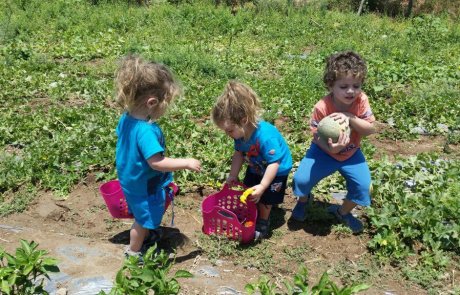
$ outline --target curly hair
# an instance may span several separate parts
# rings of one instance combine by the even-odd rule
[[[255,91],[245,84],[237,81],[232,80],[227,84],[223,93],[218,98],[212,110],[211,115],[213,122],[220,127],[224,123],[231,123],[241,127],[245,120],[254,126],[257,126],[258,116],[261,106],[260,100]]]
[[[160,106],[165,108],[173,101],[175,97],[181,95],[181,88],[171,72],[165,65],[159,63],[147,61],[136,55],[128,55],[122,59],[116,74],[115,82],[116,88],[116,99],[118,104],[126,111],[131,112],[134,108],[138,107],[149,97],[154,97],[158,99]]]
[[[323,77],[323,81],[327,87],[331,86],[339,78],[350,74],[356,78],[360,78],[364,83],[367,73],[367,67],[366,62],[362,59],[360,55],[352,51],[346,51],[334,54],[328,57],[326,65],[325,72]]]

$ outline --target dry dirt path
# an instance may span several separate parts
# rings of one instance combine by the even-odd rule
[[[123,250],[129,239],[128,232],[131,220],[115,220],[110,217],[101,198],[97,192],[98,183],[90,182],[79,185],[66,200],[57,200],[49,193],[43,194],[32,204],[26,212],[11,215],[0,219],[0,244],[8,253],[13,253],[18,246],[21,239],[32,240],[39,244],[39,249],[49,250],[49,256],[59,259],[60,273],[51,275],[52,280],[48,283],[46,289],[52,294],[65,291],[69,294],[83,295],[96,294],[101,290],[110,291],[117,271],[121,268],[123,261]],[[194,274],[193,278],[181,279],[182,294],[241,294],[247,281],[260,273],[254,269],[251,273],[236,269],[231,261],[218,260],[216,265],[209,262],[193,244],[195,231],[199,229],[199,216],[195,216],[176,206],[175,227],[170,227],[171,215],[169,211],[165,219],[164,237],[161,244],[165,248],[173,248],[177,251],[176,264],[173,268],[172,273],[179,269],[186,269]]]
[[[59,262],[60,273],[51,275],[51,281],[47,283],[46,290],[53,294],[64,291],[68,294],[74,294],[83,295],[96,294],[101,290],[110,291],[117,271],[121,267],[123,260],[123,245],[116,244],[95,239],[74,236],[60,232],[44,231],[34,228],[32,223],[29,228],[12,222],[7,225],[0,223],[0,234],[3,246],[7,246],[8,251],[15,251],[13,249],[20,239],[33,240],[38,243],[40,249],[45,249],[50,252],[50,256],[57,258]],[[224,260],[218,260],[217,265],[213,265],[205,258],[192,252],[188,253],[179,250],[177,258],[180,262],[175,266],[173,271],[179,268],[186,269],[194,273],[194,278],[181,280],[183,294],[240,294],[244,287],[244,283],[247,279],[245,275],[237,273],[232,263]]]
[[[50,193],[45,193],[38,197],[27,211],[0,218],[0,244],[11,254],[18,245],[20,239],[33,240],[39,244],[39,248],[50,251],[49,255],[58,259],[61,272],[53,276],[47,288],[54,295],[58,289],[66,290],[68,294],[96,294],[100,289],[109,290],[113,283],[116,272],[120,269],[123,261],[123,249],[128,242],[131,220],[114,220],[109,214],[98,192],[98,184],[91,176],[86,181],[76,186],[75,190],[64,200],[58,200]],[[337,265],[343,265],[344,269],[350,268],[350,274],[359,274],[368,254],[366,244],[368,239],[367,235],[355,236],[344,236],[331,232],[330,225],[320,225],[313,220],[304,224],[293,224],[288,221],[290,210],[294,205],[294,199],[288,195],[285,204],[276,211],[278,221],[273,225],[277,232],[266,243],[268,255],[272,255],[271,268],[267,270],[269,275],[290,280],[302,261],[308,268],[311,283],[316,283],[323,272],[328,270],[337,269]],[[181,294],[244,294],[244,286],[249,282],[255,282],[262,273],[254,267],[244,268],[242,263],[238,263],[241,257],[225,257],[211,263],[205,254],[197,247],[202,226],[200,204],[203,197],[212,191],[195,190],[196,192],[178,196],[180,200],[175,208],[175,227],[170,226],[171,214],[169,209],[164,219],[165,236],[160,245],[164,248],[174,248],[177,252],[176,263],[172,270],[185,269],[196,275],[190,279],[181,279]],[[413,285],[400,280],[389,267],[367,277],[372,287],[362,294],[425,294],[426,292]],[[275,282],[280,285],[282,281],[279,279]],[[336,282],[337,277],[331,276]]]

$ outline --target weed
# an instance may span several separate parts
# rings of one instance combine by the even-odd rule
[[[95,6],[80,0],[70,7],[62,2],[51,3],[31,0],[21,9],[10,0],[5,3],[0,25],[5,32],[16,31],[18,36],[6,38],[0,54],[0,62],[5,65],[0,79],[2,104],[0,136],[0,145],[23,145],[22,167],[13,167],[15,175],[1,184],[0,190],[16,189],[23,181],[30,180],[41,188],[55,190],[64,196],[75,183],[90,171],[114,177],[113,154],[116,138],[113,131],[118,116],[117,110],[109,108],[113,85],[111,76],[120,55],[134,51],[167,64],[176,71],[186,88],[186,99],[180,100],[170,115],[176,119],[165,118],[160,121],[164,128],[169,150],[176,156],[189,156],[190,151],[205,161],[207,172],[199,175],[183,171],[176,173],[178,183],[188,186],[225,180],[232,143],[206,121],[213,100],[228,79],[237,78],[253,85],[263,99],[268,121],[281,116],[291,121],[286,136],[295,159],[301,159],[310,140],[305,127],[312,106],[325,92],[321,77],[325,56],[346,46],[361,51],[369,63],[369,78],[365,87],[379,121],[394,122],[394,130],[383,135],[390,138],[413,138],[418,135],[410,131],[416,127],[422,127],[430,133],[439,133],[438,122],[453,130],[458,129],[458,85],[458,72],[455,67],[459,28],[444,17],[425,17],[399,22],[373,17],[320,10],[328,17],[320,17],[315,9],[290,9],[287,17],[285,9],[269,3],[244,7],[233,17],[226,8],[203,2],[173,6],[166,3],[158,3],[148,8],[126,5],[126,1],[103,1]],[[366,154],[372,154],[372,147],[362,144]],[[204,119],[205,123],[198,126],[196,118]],[[139,19],[145,20],[144,26],[139,26]],[[172,43],[171,34],[177,38]],[[365,39],[370,42],[356,42]],[[232,45],[228,47],[232,35]]]
[[[340,278],[341,282],[346,285],[351,284],[355,282],[367,282],[375,280],[378,276],[378,272],[379,266],[377,261],[370,259],[371,260],[359,258],[358,261],[353,262],[347,259],[339,261],[334,267],[331,273],[334,277]]]
[[[273,245],[271,243],[265,240],[256,244],[242,245],[237,241],[231,240],[221,235],[207,235],[201,234],[196,242],[198,247],[205,253],[210,261],[214,263],[220,258],[225,257],[238,257],[238,260],[234,260],[234,264],[249,268],[256,268],[263,272],[270,272],[274,266],[273,255],[269,248]]]
[[[12,190],[8,192],[3,193],[0,198],[0,216],[6,216],[13,213],[18,212],[23,212],[28,206],[33,199],[37,192],[36,188],[29,184],[26,184],[17,191]]]
[[[351,236],[353,233],[351,229],[349,227],[342,224],[336,224],[332,226],[332,231],[338,238],[343,237]]]
[[[44,290],[44,286],[45,279],[50,279],[49,274],[51,272],[59,272],[59,268],[57,266],[57,260],[46,256],[48,252],[44,250],[37,250],[38,244],[33,241],[29,242],[24,240],[20,240],[21,246],[16,249],[15,256],[6,252],[0,246],[0,291],[4,294],[22,294],[26,295],[39,294],[48,294],[48,292]]]
[[[371,221],[373,236],[369,246],[377,256],[385,259],[389,258],[399,264],[405,265],[405,261],[410,255],[418,257],[416,267],[409,267],[406,272],[410,277],[413,273],[414,280],[420,283],[429,281],[428,277],[435,280],[438,273],[444,271],[450,260],[448,253],[459,251],[460,244],[457,232],[459,225],[456,217],[460,204],[457,200],[460,186],[456,180],[458,174],[457,161],[448,161],[430,157],[425,154],[408,159],[399,161],[396,165],[379,163],[379,168],[375,171],[377,181],[373,183],[375,206],[368,209],[368,215]]]
[[[257,283],[249,284],[246,285],[245,289],[249,294],[253,294],[257,291],[264,295],[287,294],[292,295],[311,294],[315,295],[324,294],[333,294],[337,295],[356,294],[369,288],[369,286],[365,284],[360,284],[354,283],[351,285],[340,288],[330,279],[328,273],[324,272],[319,282],[311,287],[308,282],[308,272],[306,266],[301,266],[298,272],[293,278],[293,282],[285,281],[284,284],[285,290],[280,290],[278,286],[270,281],[266,276],[262,276]]]
[[[293,247],[287,247],[283,249],[284,257],[285,255],[286,260],[298,263],[302,263],[305,259],[304,258],[305,255],[313,250],[307,245],[303,245],[297,247],[291,248]]]
[[[142,258],[143,262],[140,263],[139,257],[131,256],[126,259],[122,267],[117,273],[114,286],[109,293],[110,295],[133,294],[147,294],[153,291],[154,294],[178,294],[180,290],[180,286],[177,280],[179,278],[189,278],[193,276],[190,272],[183,270],[179,270],[172,276],[168,276],[174,261],[169,259],[169,255],[162,250],[158,253],[156,246],[150,247]],[[106,294],[103,290],[100,294]]]
[[[218,235],[210,235],[200,234],[200,235],[197,241],[197,247],[201,249],[207,255],[211,262],[215,263],[217,259],[221,257],[234,255],[239,243],[236,241],[230,240],[224,236]]]
[[[119,220],[118,220],[111,218],[107,218],[109,219],[104,219],[105,227],[107,231],[111,231],[115,229],[121,229],[119,228],[123,227],[123,223]]]

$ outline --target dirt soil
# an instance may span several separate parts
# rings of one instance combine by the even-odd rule
[[[123,262],[123,249],[129,242],[129,231],[132,221],[128,219],[112,219],[98,191],[100,183],[96,182],[94,176],[90,175],[82,183],[78,184],[65,200],[57,200],[51,192],[43,192],[29,207],[27,211],[0,218],[0,244],[11,254],[19,245],[19,239],[33,240],[39,243],[39,248],[48,250],[51,256],[59,259],[60,274],[54,275],[47,288],[53,294],[65,291],[69,294],[96,294],[95,288],[109,290],[116,274]],[[289,220],[295,200],[289,190],[283,204],[272,212],[277,221],[272,223],[272,229],[276,232],[270,239],[263,241],[273,255],[274,264],[266,271],[269,276],[276,277],[275,282],[280,286],[283,278],[291,280],[299,265],[299,259],[308,267],[310,283],[316,283],[325,270],[336,270],[330,275],[338,284],[342,284],[344,277],[352,281],[365,277],[365,283],[372,283],[371,288],[361,294],[426,294],[427,292],[401,278],[394,269],[372,265],[366,245],[369,238],[366,233],[357,236],[344,234],[331,230],[331,224],[320,224],[312,220],[302,223],[293,222]],[[171,226],[171,210],[169,209],[163,220],[165,234],[160,244],[161,248],[177,250],[176,264],[173,269],[186,269],[196,276],[190,279],[181,279],[181,294],[245,294],[244,287],[248,282],[255,282],[263,273],[255,268],[244,268],[239,261],[239,257],[221,257],[212,263],[200,248],[202,220],[200,205],[203,198],[216,190],[204,188],[179,194],[175,208],[175,225]],[[376,157],[380,157],[385,153],[389,155],[406,155],[429,151],[439,151],[443,141],[430,138],[421,139],[417,144],[404,142],[384,142],[371,137],[371,141],[380,151]],[[326,206],[317,200],[315,206]]]

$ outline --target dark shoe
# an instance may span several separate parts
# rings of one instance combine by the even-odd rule
[[[293,209],[292,211],[291,218],[295,220],[300,222],[304,222],[307,218],[307,215],[306,211],[311,200],[311,195],[309,195],[308,197],[307,195],[307,199],[305,202],[297,201],[297,203]]]
[[[353,233],[359,233],[363,231],[363,225],[361,221],[350,213],[343,215],[339,213],[339,208],[342,206],[338,205],[332,205],[327,208],[327,212],[335,216],[336,219],[351,229]]]
[[[269,230],[270,226],[269,220],[259,219],[258,219],[256,223],[255,236],[255,241],[256,241],[267,238],[269,234]]]

